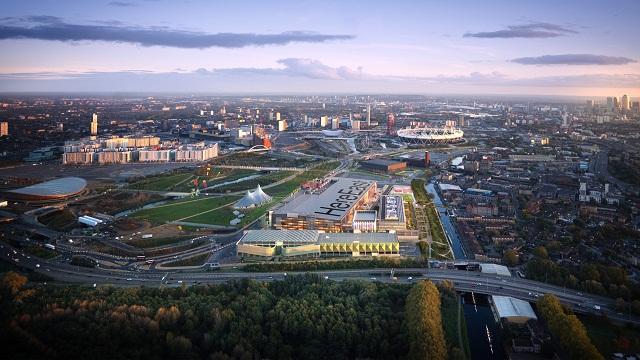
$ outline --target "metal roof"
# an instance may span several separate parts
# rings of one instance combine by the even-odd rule
[[[8,191],[7,192],[15,194],[32,196],[39,197],[37,196],[46,197],[57,197],[70,196],[78,193],[85,189],[87,183],[85,179],[77,177],[65,177],[21,188]]]
[[[319,232],[315,230],[247,230],[239,242],[245,244],[258,244],[282,242],[283,243],[306,243],[315,244],[317,241]]]
[[[316,218],[341,221],[357,201],[361,199],[374,183],[373,181],[347,178],[336,178],[325,190],[320,193],[302,193],[278,209],[274,211],[274,214],[285,214],[288,216],[312,216]]]
[[[498,315],[501,318],[509,318],[532,319],[538,319],[529,302],[522,300],[506,296],[492,295],[492,300]]]
[[[494,274],[506,276],[511,276],[511,274],[509,270],[506,266],[497,264],[488,263],[484,263],[480,265],[482,274],[483,273]]]
[[[352,243],[356,242],[365,243],[397,243],[398,241],[395,233],[321,233],[318,238],[318,243]]]

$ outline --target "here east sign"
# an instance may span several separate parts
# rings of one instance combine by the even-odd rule
[[[342,218],[348,211],[361,197],[370,187],[373,184],[369,181],[353,179],[342,179],[330,186],[319,198],[319,205],[314,212],[316,214],[323,216],[321,217],[338,219]]]

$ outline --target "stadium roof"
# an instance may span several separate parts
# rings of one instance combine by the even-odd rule
[[[86,187],[87,183],[85,179],[77,177],[65,177],[17,189],[6,191],[9,193],[21,197],[44,198],[58,198],[71,196],[81,192]]]
[[[315,244],[317,241],[319,232],[315,230],[247,230],[240,241],[241,243],[248,244],[274,244],[279,242],[286,243],[306,243]]]
[[[510,321],[519,322],[525,322],[531,319],[538,319],[529,302],[522,300],[506,296],[492,295],[492,301],[499,317],[501,318],[505,318]]]

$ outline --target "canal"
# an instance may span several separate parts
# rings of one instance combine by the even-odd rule
[[[433,195],[433,201],[444,229],[453,251],[454,257],[457,260],[467,259],[466,255],[456,229],[450,217],[447,213],[447,210],[440,198],[434,184],[430,182],[426,185],[426,191]]]
[[[467,332],[472,359],[496,359],[498,360],[507,359],[502,343],[502,330],[500,324],[496,321],[487,295],[472,293],[463,293],[461,297],[467,328]]]

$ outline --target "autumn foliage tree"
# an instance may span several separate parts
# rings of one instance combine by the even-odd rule
[[[446,344],[442,324],[440,308],[440,295],[438,290],[432,282],[428,281],[420,281],[411,289],[407,297],[405,308],[405,321],[407,329],[409,341],[409,359],[447,359]]]
[[[563,351],[565,351],[570,359],[581,360],[603,360],[604,358],[598,351],[591,341],[584,326],[581,322],[575,315],[566,313],[559,301],[557,297],[547,294],[538,301],[538,308],[548,327],[552,335],[560,345]]]

